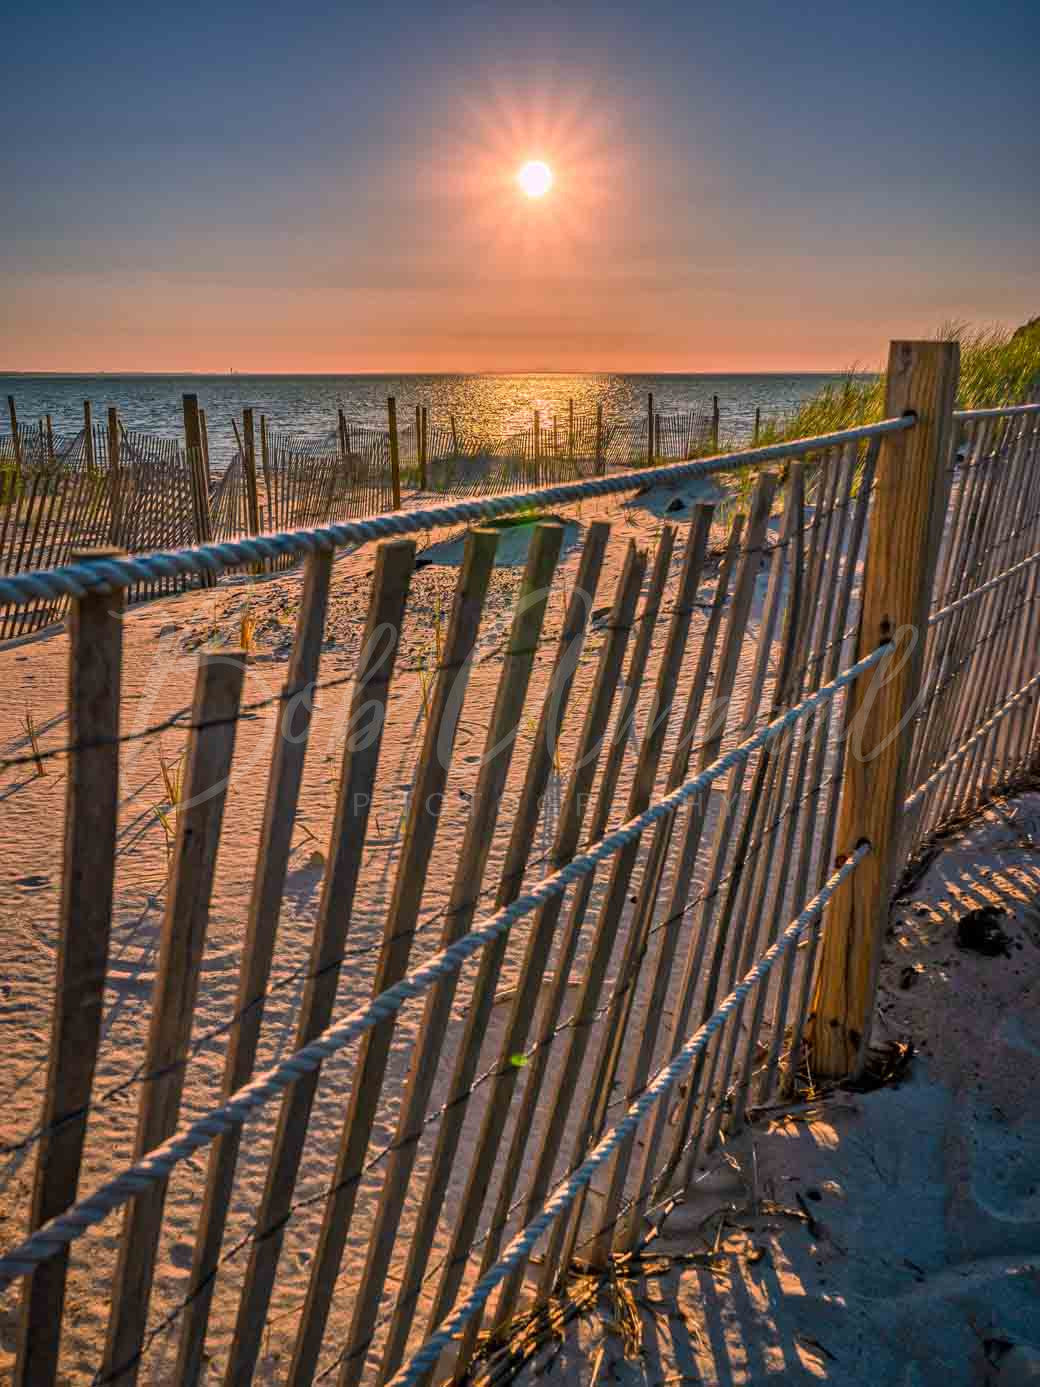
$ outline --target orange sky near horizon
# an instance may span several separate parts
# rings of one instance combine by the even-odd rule
[[[843,317],[795,292],[769,296],[762,285],[742,295],[721,270],[690,291],[605,284],[602,301],[558,280],[541,303],[523,286],[412,290],[233,285],[192,277],[187,284],[140,271],[133,274],[58,276],[16,285],[8,298],[9,320],[18,330],[4,333],[0,371],[38,372],[299,373],[329,374],[490,371],[754,372],[871,369],[883,361],[889,339],[932,336],[947,318],[978,321],[973,302],[906,305],[888,312],[866,303],[847,304]]]
[[[365,30],[359,12],[342,20],[358,55],[347,86],[316,77],[336,45],[272,10],[285,42],[255,49],[245,67],[222,61],[240,45],[234,17],[214,15],[204,44],[191,37],[188,82],[174,60],[181,31],[108,35],[109,43],[169,48],[169,74],[113,60],[96,12],[83,8],[83,53],[62,69],[72,106],[80,83],[93,93],[81,132],[67,110],[37,107],[10,140],[18,199],[0,248],[3,295],[0,371],[308,373],[506,371],[730,372],[871,369],[883,361],[891,338],[929,337],[950,320],[1014,326],[1038,311],[1033,180],[1008,176],[1029,133],[1007,125],[1007,86],[981,80],[956,135],[956,158],[935,156],[950,143],[945,62],[977,47],[979,17],[966,7],[928,68],[910,43],[886,56],[886,90],[867,65],[846,60],[872,23],[852,10],[830,31],[762,6],[755,14],[756,49],[748,49],[743,26],[716,18],[708,48],[688,12],[675,8],[641,51],[634,17],[622,8],[596,43],[565,31],[572,18],[553,10],[563,64],[531,59],[533,40],[520,15],[474,30],[471,11],[446,8],[441,32],[426,35],[422,59],[458,54],[464,81],[435,75],[385,88],[402,58],[378,25]],[[554,179],[544,198],[525,197],[516,174],[527,159],[545,159]],[[33,20],[25,14],[18,33],[30,42]]]

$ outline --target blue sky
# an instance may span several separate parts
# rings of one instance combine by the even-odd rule
[[[553,367],[680,370],[825,368],[878,360],[889,337],[927,335],[949,318],[1015,323],[1040,311],[1037,156],[1040,139],[1040,5],[833,5],[817,13],[793,4],[464,4],[42,5],[15,2],[5,24],[3,180],[8,192],[1,260],[8,320],[0,366],[17,369],[373,370]],[[518,194],[514,172],[525,157],[545,157],[558,176],[552,192],[536,206]]]

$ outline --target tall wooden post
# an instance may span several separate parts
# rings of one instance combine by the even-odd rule
[[[753,441],[753,445],[757,446],[759,441],[760,433],[760,421],[761,411],[760,407],[756,407],[755,411]]]
[[[601,402],[597,403],[596,414],[595,473],[602,476],[605,471],[605,459],[603,453],[603,436],[602,432],[603,416],[603,407]]]
[[[65,830],[57,956],[48,1071],[43,1100],[30,1221],[34,1230],[67,1209],[76,1197],[102,1021],[111,922],[118,809],[122,615],[127,591],[119,586],[110,592],[90,591],[70,604],[68,674],[68,741],[82,747],[68,762],[65,796]],[[53,1382],[60,1348],[68,1252],[66,1247],[38,1266],[24,1282],[17,1362],[13,1379],[20,1387]],[[103,549],[72,552],[72,562],[118,557],[119,550]]]
[[[881,947],[893,880],[906,766],[912,738],[911,710],[919,691],[930,598],[946,500],[944,471],[950,447],[959,365],[959,348],[956,342],[893,342],[890,348],[886,387],[885,417],[916,413],[914,428],[884,437],[880,448],[870,520],[863,600],[857,647],[858,660],[890,639],[898,644],[895,658],[867,672],[850,688],[847,755],[837,837],[838,854],[849,854],[864,839],[874,848],[830,901],[824,916],[822,949],[808,1032],[813,1076],[841,1078],[862,1068],[869,1039]]]
[[[55,455],[54,450],[54,440],[52,418],[48,413],[45,418],[47,453],[47,459],[49,464],[53,464]]]
[[[107,414],[107,442],[109,473],[110,505],[110,523],[109,536],[111,544],[115,546],[119,545],[123,531],[122,500],[122,491],[120,465],[121,442],[117,407],[109,407]]]
[[[574,432],[574,399],[570,398],[568,404],[568,458],[573,460],[574,456],[575,437]]]
[[[192,487],[195,538],[197,543],[203,541],[203,524],[201,494],[202,461],[201,456],[201,426],[197,396],[193,394],[183,394],[182,401],[186,455]]]
[[[337,413],[339,445],[342,457],[345,459],[349,452],[349,437],[344,413],[342,408],[338,408]]]
[[[256,449],[253,408],[248,407],[243,409],[243,462],[245,473],[246,493],[249,517],[250,533],[256,535],[261,532],[256,464]]]
[[[647,419],[648,429],[647,452],[647,463],[652,466],[654,459],[654,402],[652,393],[648,393],[648,410]]]
[[[209,500],[209,486],[205,463],[202,425],[197,395],[184,393],[182,400],[187,460],[192,483],[195,514],[196,542],[207,543],[212,539],[212,530]],[[202,585],[208,587],[216,584],[214,575],[207,572],[201,576]]]
[[[192,1026],[209,924],[213,883],[237,727],[246,656],[240,649],[203,653],[198,667],[189,736],[184,760],[183,801],[177,813],[177,828],[160,937],[150,1026],[142,1064],[149,1080],[141,1090],[133,1155],[137,1161],[167,1140],[177,1128]],[[150,1182],[126,1205],[115,1274],[107,1291],[111,1307],[99,1379],[119,1387],[134,1387],[138,1374],[168,1185],[166,1179]]]
[[[202,454],[208,494],[212,484],[208,439],[208,432],[206,410],[200,407],[199,412],[199,419],[202,448]]]
[[[84,418],[84,454],[88,469],[92,471],[96,464],[93,432],[92,409],[90,400],[85,400],[83,404]]]
[[[14,396],[10,394],[7,398],[15,462],[20,476],[22,470],[22,457],[21,442],[19,434],[16,408]]]
[[[540,442],[540,419],[539,410],[534,410],[534,454],[535,460],[539,460],[541,451]]]
[[[719,446],[720,422],[720,413],[718,396],[716,393],[713,398],[712,433],[712,446],[717,450]]]
[[[387,399],[392,500],[394,509],[400,509],[401,500],[399,448],[395,397],[391,396]]]
[[[452,413],[450,416],[450,425],[452,441],[452,451],[453,457],[458,457],[458,438],[455,417]]]
[[[419,461],[419,485],[421,490],[425,490],[427,485],[428,439],[428,410],[426,406],[422,406],[421,413],[421,445]]]
[[[274,497],[270,465],[267,424],[265,414],[260,415],[260,433],[261,465],[265,483],[265,505],[262,509],[262,523],[265,528],[274,528],[270,517],[274,506]]]

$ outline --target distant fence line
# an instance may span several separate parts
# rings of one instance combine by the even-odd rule
[[[184,440],[128,431],[111,408],[104,424],[94,422],[89,401],[84,404],[84,428],[73,434],[56,434],[49,416],[32,426],[18,421],[14,398],[7,399],[12,432],[0,436],[0,573],[11,574],[66,563],[76,551],[107,545],[135,553],[346,521],[396,508],[403,494],[418,491],[447,495],[493,495],[602,473],[609,468],[696,457],[719,441],[718,397],[710,414],[661,415],[649,395],[646,415],[634,420],[606,420],[601,406],[591,415],[575,414],[572,401],[566,417],[542,419],[536,410],[530,428],[499,437],[475,429],[430,421],[426,406],[417,406],[415,419],[398,428],[393,402],[387,430],[347,421],[342,410],[327,438],[315,440],[268,428],[266,418],[248,409],[234,425],[236,448],[228,466],[215,478],[210,461],[206,415],[194,396],[184,396]],[[61,619],[66,605],[59,600],[16,610],[0,607],[0,640],[23,636]],[[134,587],[128,596],[133,602],[178,590],[195,581],[184,575]]]
[[[702,503],[682,530],[665,524],[653,561],[629,541],[609,587],[601,580],[610,526],[588,525],[554,644],[545,643],[563,536],[557,523],[535,526],[508,640],[497,660],[493,712],[479,704],[485,754],[464,802],[442,814],[462,696],[487,599],[498,536],[488,528],[470,531],[407,779],[411,792],[392,885],[381,903],[368,995],[345,1016],[335,1002],[359,903],[373,791],[402,768],[380,761],[382,735],[346,741],[292,1053],[257,1073],[314,699],[303,699],[291,737],[277,718],[238,989],[219,1103],[190,1104],[192,1013],[200,986],[237,721],[258,707],[241,701],[245,661],[226,650],[200,658],[145,1054],[122,1093],[140,1103],[132,1159],[90,1191],[79,1190],[104,1013],[119,821],[122,601],[127,585],[158,574],[210,572],[308,551],[306,578],[282,701],[319,690],[333,547],[523,508],[524,493],[363,520],[329,532],[209,545],[194,555],[91,562],[7,584],[17,605],[63,591],[71,597],[68,744],[33,754],[69,758],[57,975],[79,985],[55,990],[50,1061],[40,1124],[22,1145],[37,1152],[27,1236],[0,1255],[0,1286],[25,1278],[14,1381],[21,1387],[54,1383],[62,1344],[90,1316],[108,1318],[95,1382],[131,1387],[156,1344],[177,1339],[176,1383],[197,1384],[207,1361],[228,1387],[256,1381],[266,1333],[289,1333],[288,1383],[396,1384],[463,1379],[481,1350],[480,1323],[507,1336],[525,1291],[546,1301],[579,1265],[605,1268],[643,1242],[646,1219],[760,1109],[800,1089],[863,1070],[874,1011],[877,967],[894,879],[934,831],[1039,765],[1040,405],[956,414],[957,344],[893,343],[884,423],[677,468],[679,476],[753,464],[756,484],[716,567],[708,551],[715,507]],[[374,551],[366,632],[400,631],[414,597],[415,544],[399,537]],[[281,1113],[244,1237],[232,1236],[244,1158],[241,1124],[274,1101]],[[319,1082],[349,1096],[328,1187],[302,1190]],[[67,1250],[118,1208],[124,1210],[115,1277],[94,1270],[97,1242],[79,1253],[95,1292],[66,1309]],[[149,1320],[157,1258],[173,1215],[195,1227],[188,1283]],[[417,967],[412,954],[437,843],[449,833],[451,882],[438,945]],[[320,1205],[321,1236],[307,1238],[307,1297],[287,1312],[272,1307],[297,1217]],[[366,639],[354,672],[350,710],[387,706],[402,674]],[[532,850],[553,776],[562,791],[546,876]],[[596,623],[593,598],[602,602],[599,649],[581,685],[565,671]],[[245,509],[255,517],[252,417],[241,431]],[[636,488],[637,476],[574,481],[565,498]],[[549,735],[570,699],[573,733],[559,760]],[[205,1173],[178,1186],[169,1175],[208,1148]],[[413,1040],[394,1032],[400,1011],[424,999]],[[521,790],[508,823],[502,801],[514,756]],[[356,1040],[348,1077],[320,1067]],[[393,1048],[410,1055],[405,1085],[387,1068]],[[200,419],[190,417],[188,450],[203,463]],[[515,734],[526,718],[538,725],[524,757]],[[497,1036],[490,1023],[497,1002],[509,1010]],[[810,460],[819,480],[810,505],[805,483]],[[551,677],[532,683],[540,649]],[[224,1269],[245,1251],[240,1276]]]

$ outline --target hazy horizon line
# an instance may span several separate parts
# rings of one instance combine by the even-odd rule
[[[353,378],[485,376],[585,376],[706,377],[741,376],[754,377],[871,375],[878,374],[880,368],[862,369],[847,366],[826,369],[793,367],[755,370],[724,368],[709,370],[633,370],[618,368],[585,368],[577,369],[525,367],[446,370],[400,369],[341,371],[283,371],[245,370],[213,371],[178,369],[100,369],[92,370],[76,369],[42,370],[0,368],[0,376],[7,378],[93,378],[174,377],[203,379],[254,378]]]

